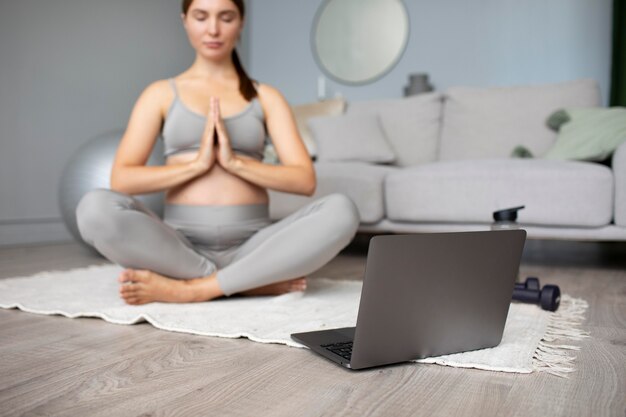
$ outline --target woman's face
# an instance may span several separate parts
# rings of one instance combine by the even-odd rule
[[[193,48],[204,57],[220,60],[229,57],[236,45],[243,27],[243,21],[235,4],[230,0],[194,0],[190,6],[186,15],[181,14],[188,37]]]

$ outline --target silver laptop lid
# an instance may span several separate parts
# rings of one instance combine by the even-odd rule
[[[500,343],[527,233],[523,230],[503,230],[498,231],[393,235],[375,236],[370,241],[350,367],[355,369],[495,346]]]

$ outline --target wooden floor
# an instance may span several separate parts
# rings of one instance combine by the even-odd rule
[[[593,337],[584,341],[577,362],[578,370],[568,380],[541,373],[526,375],[459,369],[435,365],[407,364],[356,372],[344,369],[303,349],[252,342],[246,339],[226,339],[189,335],[158,330],[146,323],[130,326],[110,324],[98,319],[35,315],[16,310],[0,310],[0,416],[154,416],[158,415],[193,416],[396,416],[413,415],[436,416],[626,416],[626,247],[622,244],[611,244],[528,241],[520,276],[539,276],[542,282],[558,284],[563,292],[588,300],[590,307],[585,327]],[[74,243],[0,249],[0,278],[27,275],[45,270],[75,268],[103,262]],[[362,279],[368,235],[359,235],[356,241],[334,260],[311,277],[328,277],[340,279]]]

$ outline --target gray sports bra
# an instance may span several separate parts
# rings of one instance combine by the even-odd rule
[[[180,101],[174,80],[170,79],[170,83],[173,88],[175,97],[168,111],[161,133],[164,143],[164,156],[168,156],[184,152],[195,151],[199,149],[201,138],[206,122],[206,116],[189,109]],[[259,160],[263,160],[264,149],[268,139],[265,124],[265,117],[259,100],[255,97],[244,110],[234,115],[223,118],[225,127],[231,142],[233,151]]]

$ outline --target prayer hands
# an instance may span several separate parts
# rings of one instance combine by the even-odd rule
[[[217,142],[218,146],[217,159],[218,162],[225,170],[230,171],[236,162],[237,158],[232,149],[230,139],[226,130],[221,114],[218,98],[212,98],[212,105],[214,113],[214,121],[217,134]]]
[[[224,169],[229,170],[236,163],[237,157],[232,150],[229,138],[220,112],[219,101],[218,97],[211,97],[210,105],[199,151],[194,163],[198,166],[201,173],[207,172],[214,166],[217,161]]]
[[[202,136],[200,147],[196,158],[194,162],[199,168],[200,173],[208,172],[214,164],[216,159],[216,126],[214,114],[215,113],[213,99],[212,97],[208,114],[207,114],[205,126]]]

